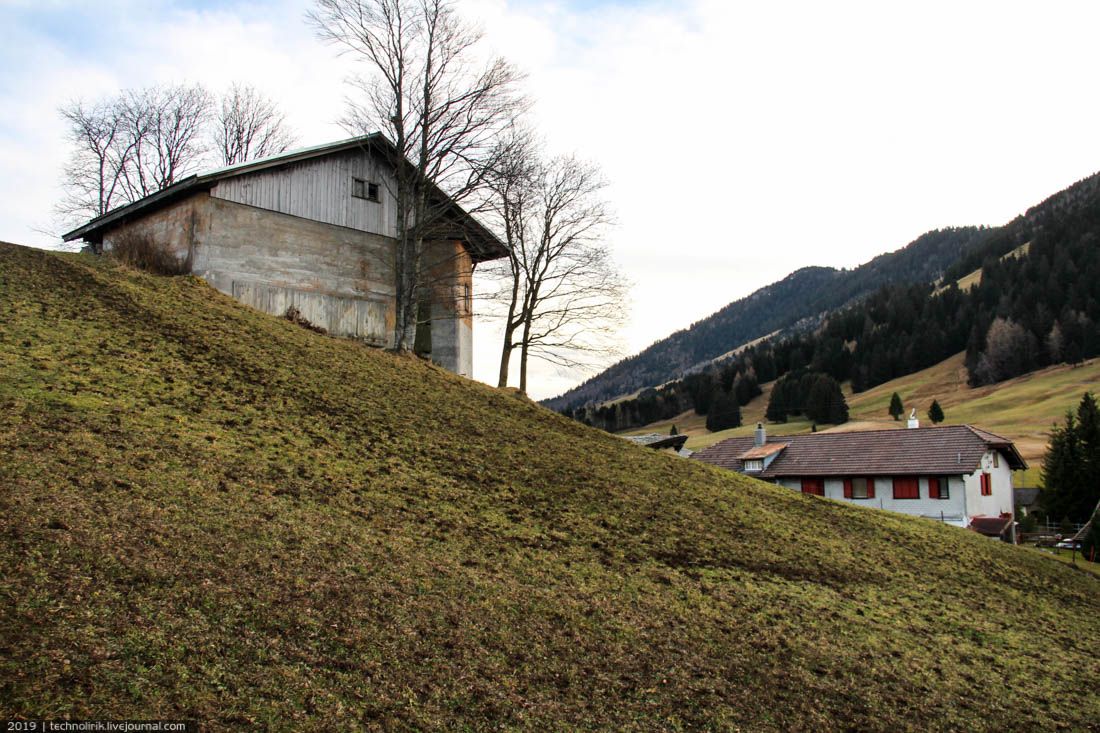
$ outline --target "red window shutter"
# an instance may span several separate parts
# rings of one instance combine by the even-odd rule
[[[844,479],[843,488],[843,496],[848,499],[852,498],[853,491],[852,490],[852,480],[849,478]]]
[[[991,475],[987,473],[981,473],[981,494],[987,496],[992,495],[991,486]]]
[[[918,479],[905,477],[895,477],[893,480],[893,499],[919,499],[919,483]]]
[[[802,493],[812,494],[820,496],[824,496],[824,479],[812,479],[804,478],[801,482]]]
[[[939,478],[928,478],[929,496],[930,499],[939,499],[940,495],[939,482]]]
[[[867,496],[869,500],[875,498],[875,477],[868,477],[867,482]]]

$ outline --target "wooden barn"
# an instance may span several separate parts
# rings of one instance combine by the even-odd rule
[[[373,134],[240,164],[187,178],[163,190],[101,216],[63,236],[66,241],[84,239],[98,252],[140,238],[168,252],[184,271],[202,277],[215,288],[255,308],[279,316],[295,308],[302,318],[334,335],[359,339],[376,346],[392,345],[395,314],[396,191],[393,146],[383,135]],[[505,246],[469,214],[434,187],[431,193],[444,213],[425,247],[424,266],[427,296],[420,308],[422,323],[417,343],[429,341],[432,360],[449,370],[468,376],[472,375],[472,276],[477,263],[507,255]]]

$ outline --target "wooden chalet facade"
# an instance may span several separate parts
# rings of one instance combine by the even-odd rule
[[[394,282],[397,223],[393,146],[383,135],[373,134],[244,163],[189,177],[138,201],[112,211],[63,236],[66,241],[84,239],[97,251],[111,248],[121,237],[142,236],[171,253],[184,271],[200,276],[215,288],[255,308],[279,316],[294,307],[302,318],[334,335],[358,339],[377,346],[392,346],[396,303]],[[472,375],[472,274],[477,263],[507,255],[507,248],[492,234],[434,186],[430,193],[443,213],[426,242],[423,268],[428,302],[420,307],[430,328],[431,358],[446,369],[468,376]]]
[[[969,425],[854,432],[822,433],[768,438],[761,424],[753,437],[726,439],[694,454],[693,458],[807,493],[936,520],[1007,539],[1012,530],[1014,496],[1011,471],[1028,467],[1010,440]]]

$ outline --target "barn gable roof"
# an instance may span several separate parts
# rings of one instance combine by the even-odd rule
[[[1001,451],[1011,469],[1026,469],[1026,463],[1010,440],[968,425],[908,429],[810,434],[769,438],[766,444],[786,446],[766,469],[753,475],[765,478],[812,476],[853,476],[967,474],[977,469],[984,454],[991,449]],[[694,454],[694,459],[739,471],[743,468],[742,459],[753,452],[753,437],[741,437],[724,440]]]
[[[113,210],[63,235],[64,242],[79,239],[98,241],[105,230],[171,203],[196,192],[213,188],[219,181],[256,172],[288,166],[303,161],[353,150],[377,148],[392,156],[396,153],[396,148],[390,140],[379,132],[325,144],[298,149],[260,159],[253,160],[190,176],[139,200]],[[507,247],[476,219],[433,184],[431,193],[447,206],[433,237],[444,239],[455,239],[464,242],[476,262],[494,259],[508,255]]]

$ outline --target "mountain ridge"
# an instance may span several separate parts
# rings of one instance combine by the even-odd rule
[[[543,401],[551,409],[564,410],[608,400],[681,377],[705,367],[713,360],[749,342],[777,331],[811,327],[824,313],[841,308],[887,284],[925,282],[936,278],[962,254],[984,237],[989,230],[982,227],[957,227],[929,231],[900,249],[882,254],[855,268],[841,269],[823,266],[806,266],[727,305],[712,314],[628,357],[559,396]]]

